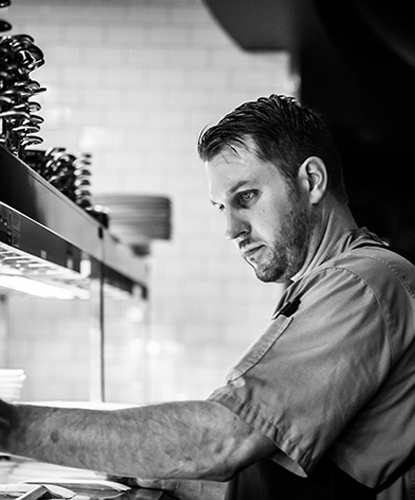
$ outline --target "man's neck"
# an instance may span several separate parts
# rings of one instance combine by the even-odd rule
[[[317,222],[314,233],[311,239],[307,256],[301,269],[292,279],[296,280],[310,269],[315,267],[319,263],[327,259],[327,257],[332,251],[339,240],[346,234],[358,227],[348,206],[344,205],[340,205],[336,202],[326,203],[322,209]]]

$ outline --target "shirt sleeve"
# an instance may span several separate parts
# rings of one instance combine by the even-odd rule
[[[226,385],[216,390],[209,398],[226,406],[248,424],[273,441],[280,451],[272,458],[296,474],[306,476],[347,424],[365,403],[378,389],[387,375],[391,364],[391,351],[387,321],[374,291],[355,272],[342,268],[323,268],[308,277],[297,292],[301,304],[292,316],[277,315],[266,331],[228,375]]]

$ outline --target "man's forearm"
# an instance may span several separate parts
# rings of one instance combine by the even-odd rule
[[[131,477],[170,479],[197,479],[224,480],[228,479],[230,450],[237,448],[236,439],[243,441],[244,433],[249,434],[249,429],[227,410],[216,403],[202,401],[173,403],[112,411],[94,411],[59,408],[49,408],[26,405],[10,406],[12,414],[8,440],[4,444],[5,450],[11,453],[58,464],[94,470]]]

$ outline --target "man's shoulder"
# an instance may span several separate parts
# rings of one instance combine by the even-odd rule
[[[402,286],[415,297],[415,265],[410,261],[406,255],[402,255],[385,245],[368,245],[353,246],[330,259],[321,266],[320,271],[325,272],[331,272],[335,273],[344,271],[352,274],[355,278],[368,286],[378,288],[389,287],[389,288]]]
[[[333,266],[345,266],[353,268],[373,269],[384,269],[388,268],[396,271],[400,270],[411,273],[415,273],[415,257],[410,255],[408,252],[385,245],[367,244],[352,246],[335,256],[325,264]]]

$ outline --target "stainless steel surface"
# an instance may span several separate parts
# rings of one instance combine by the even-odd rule
[[[126,295],[131,298],[135,289],[140,288],[145,297],[147,285],[147,270],[144,261],[136,257],[131,249],[121,243],[103,226],[16,157],[0,146],[0,275],[24,277],[70,289],[79,297],[88,299],[90,308],[89,331],[89,344],[90,348],[89,367],[90,380],[89,391],[91,401],[104,401],[104,311],[106,298]],[[0,288],[0,294],[6,290]],[[0,325],[2,331],[5,325]]]
[[[34,279],[51,284],[57,284],[62,287],[70,289],[88,292],[89,288],[89,265],[84,265],[89,262],[89,257],[78,248],[48,229],[0,202],[0,267],[2,275],[17,276]]]
[[[54,252],[40,255],[36,249],[39,243],[39,238],[46,239],[48,248],[52,251],[54,247],[71,246],[75,253],[81,252],[101,262],[108,268],[145,287],[147,280],[147,271],[145,262],[135,256],[132,250],[118,241],[108,230],[46,181],[16,157],[0,146],[0,200],[3,210],[7,210],[13,214],[10,220],[11,225],[16,217],[21,225],[20,230],[12,232],[12,236],[17,234],[19,239],[8,242],[15,248],[31,253],[48,261],[52,258]],[[0,234],[4,243],[5,231],[4,225]],[[36,237],[31,231],[36,231]],[[59,264],[66,265],[61,260]],[[6,229],[12,231],[11,226]],[[30,227],[29,233],[25,230]]]

